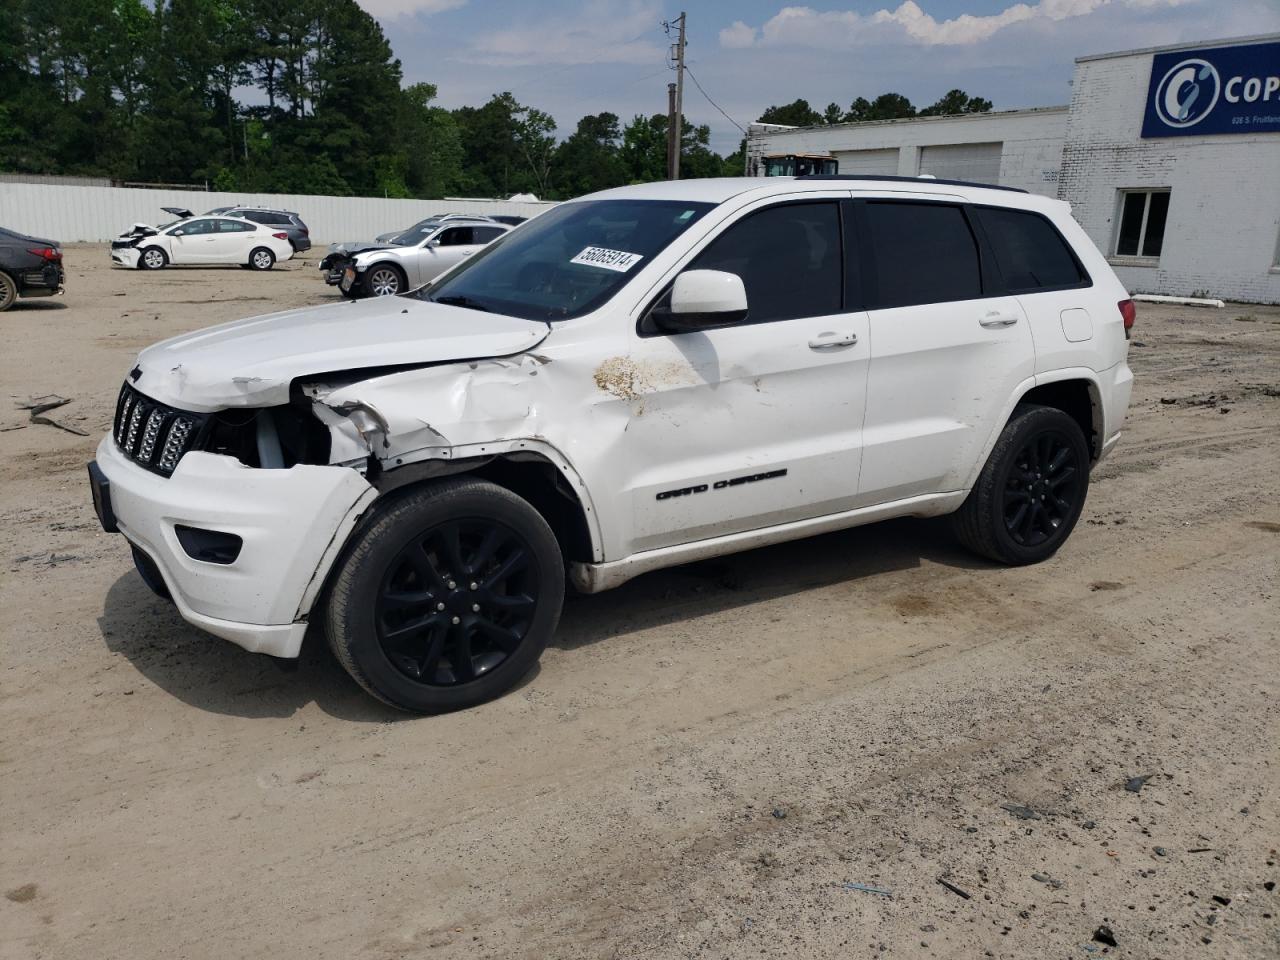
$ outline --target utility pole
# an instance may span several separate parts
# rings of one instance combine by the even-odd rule
[[[677,105],[676,83],[672,82],[668,84],[668,125],[666,141],[666,167],[668,179],[674,179],[673,169],[675,171],[678,154],[676,129]]]
[[[675,83],[669,85],[668,144],[668,179],[679,179],[679,171],[682,140],[682,105],[684,62],[684,52],[686,44],[686,13],[682,12],[676,21],[663,23],[669,33],[675,27],[677,32],[675,41],[672,45],[671,56],[677,76]]]

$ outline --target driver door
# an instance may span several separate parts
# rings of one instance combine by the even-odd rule
[[[719,329],[675,334],[664,332],[651,313],[642,318],[625,364],[623,400],[632,406],[623,453],[634,527],[624,552],[632,553],[845,511],[854,506],[858,490],[869,354],[868,314],[844,305],[858,303],[855,277],[846,277],[844,244],[853,245],[852,224],[841,209],[842,194],[780,203],[773,197],[720,230],[682,269],[720,269],[740,275],[747,293],[748,313],[744,321]]]

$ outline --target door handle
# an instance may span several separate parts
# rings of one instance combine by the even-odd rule
[[[856,344],[858,339],[856,333],[839,334],[834,332],[824,332],[807,342],[810,349],[821,350],[850,346]]]
[[[1018,317],[1015,315],[994,313],[994,312],[985,316],[979,320],[980,325],[986,328],[999,328],[1012,326],[1018,322]]]

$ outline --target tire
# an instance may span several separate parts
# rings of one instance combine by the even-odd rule
[[[395,295],[405,292],[407,288],[407,280],[403,271],[393,264],[381,263],[373,266],[366,270],[363,280],[363,286],[367,295],[375,297]]]
[[[248,262],[246,265],[248,268],[260,271],[264,271],[272,269],[276,261],[274,253],[269,249],[265,247],[259,247],[253,249],[250,253]]]
[[[18,292],[16,283],[10,275],[0,270],[0,312],[8,310],[17,299]]]
[[[969,496],[951,519],[958,539],[973,552],[1000,563],[1015,566],[1036,563],[1051,557],[1067,539],[1079,518],[1088,492],[1090,452],[1080,427],[1070,416],[1055,408],[1033,405],[1019,405],[1001,433]]]
[[[355,532],[321,609],[325,635],[337,659],[363,689],[391,706],[410,712],[437,713],[475,706],[508,691],[534,666],[554,631],[560,615],[565,586],[563,559],[555,536],[543,517],[522,498],[490,482],[459,478],[415,488],[376,507]]]
[[[167,254],[160,247],[149,246],[142,249],[139,254],[138,269],[158,270],[168,265],[169,261]]]

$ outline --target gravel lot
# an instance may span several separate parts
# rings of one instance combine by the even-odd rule
[[[138,349],[177,332],[285,306],[334,301],[310,257],[261,276],[232,268],[172,269],[153,274],[110,269],[105,245],[68,248],[68,295],[0,313],[5,408],[0,431],[0,804],[0,956],[11,958],[383,958],[1116,957],[1280,957],[1280,752],[1280,309],[1230,304],[1224,311],[1141,306],[1131,361],[1138,378],[1124,440],[1098,473],[1080,526],[1058,558],[1031,569],[995,569],[958,550],[940,521],[899,521],[646,576],[613,593],[573,600],[537,674],[498,703],[431,720],[396,716],[365,697],[314,641],[293,674],[186,626],[134,574],[123,539],[98,531],[83,473]],[[14,402],[54,391],[75,400],[51,415],[91,436],[28,423]],[[1118,947],[1091,938],[1105,925]]]

